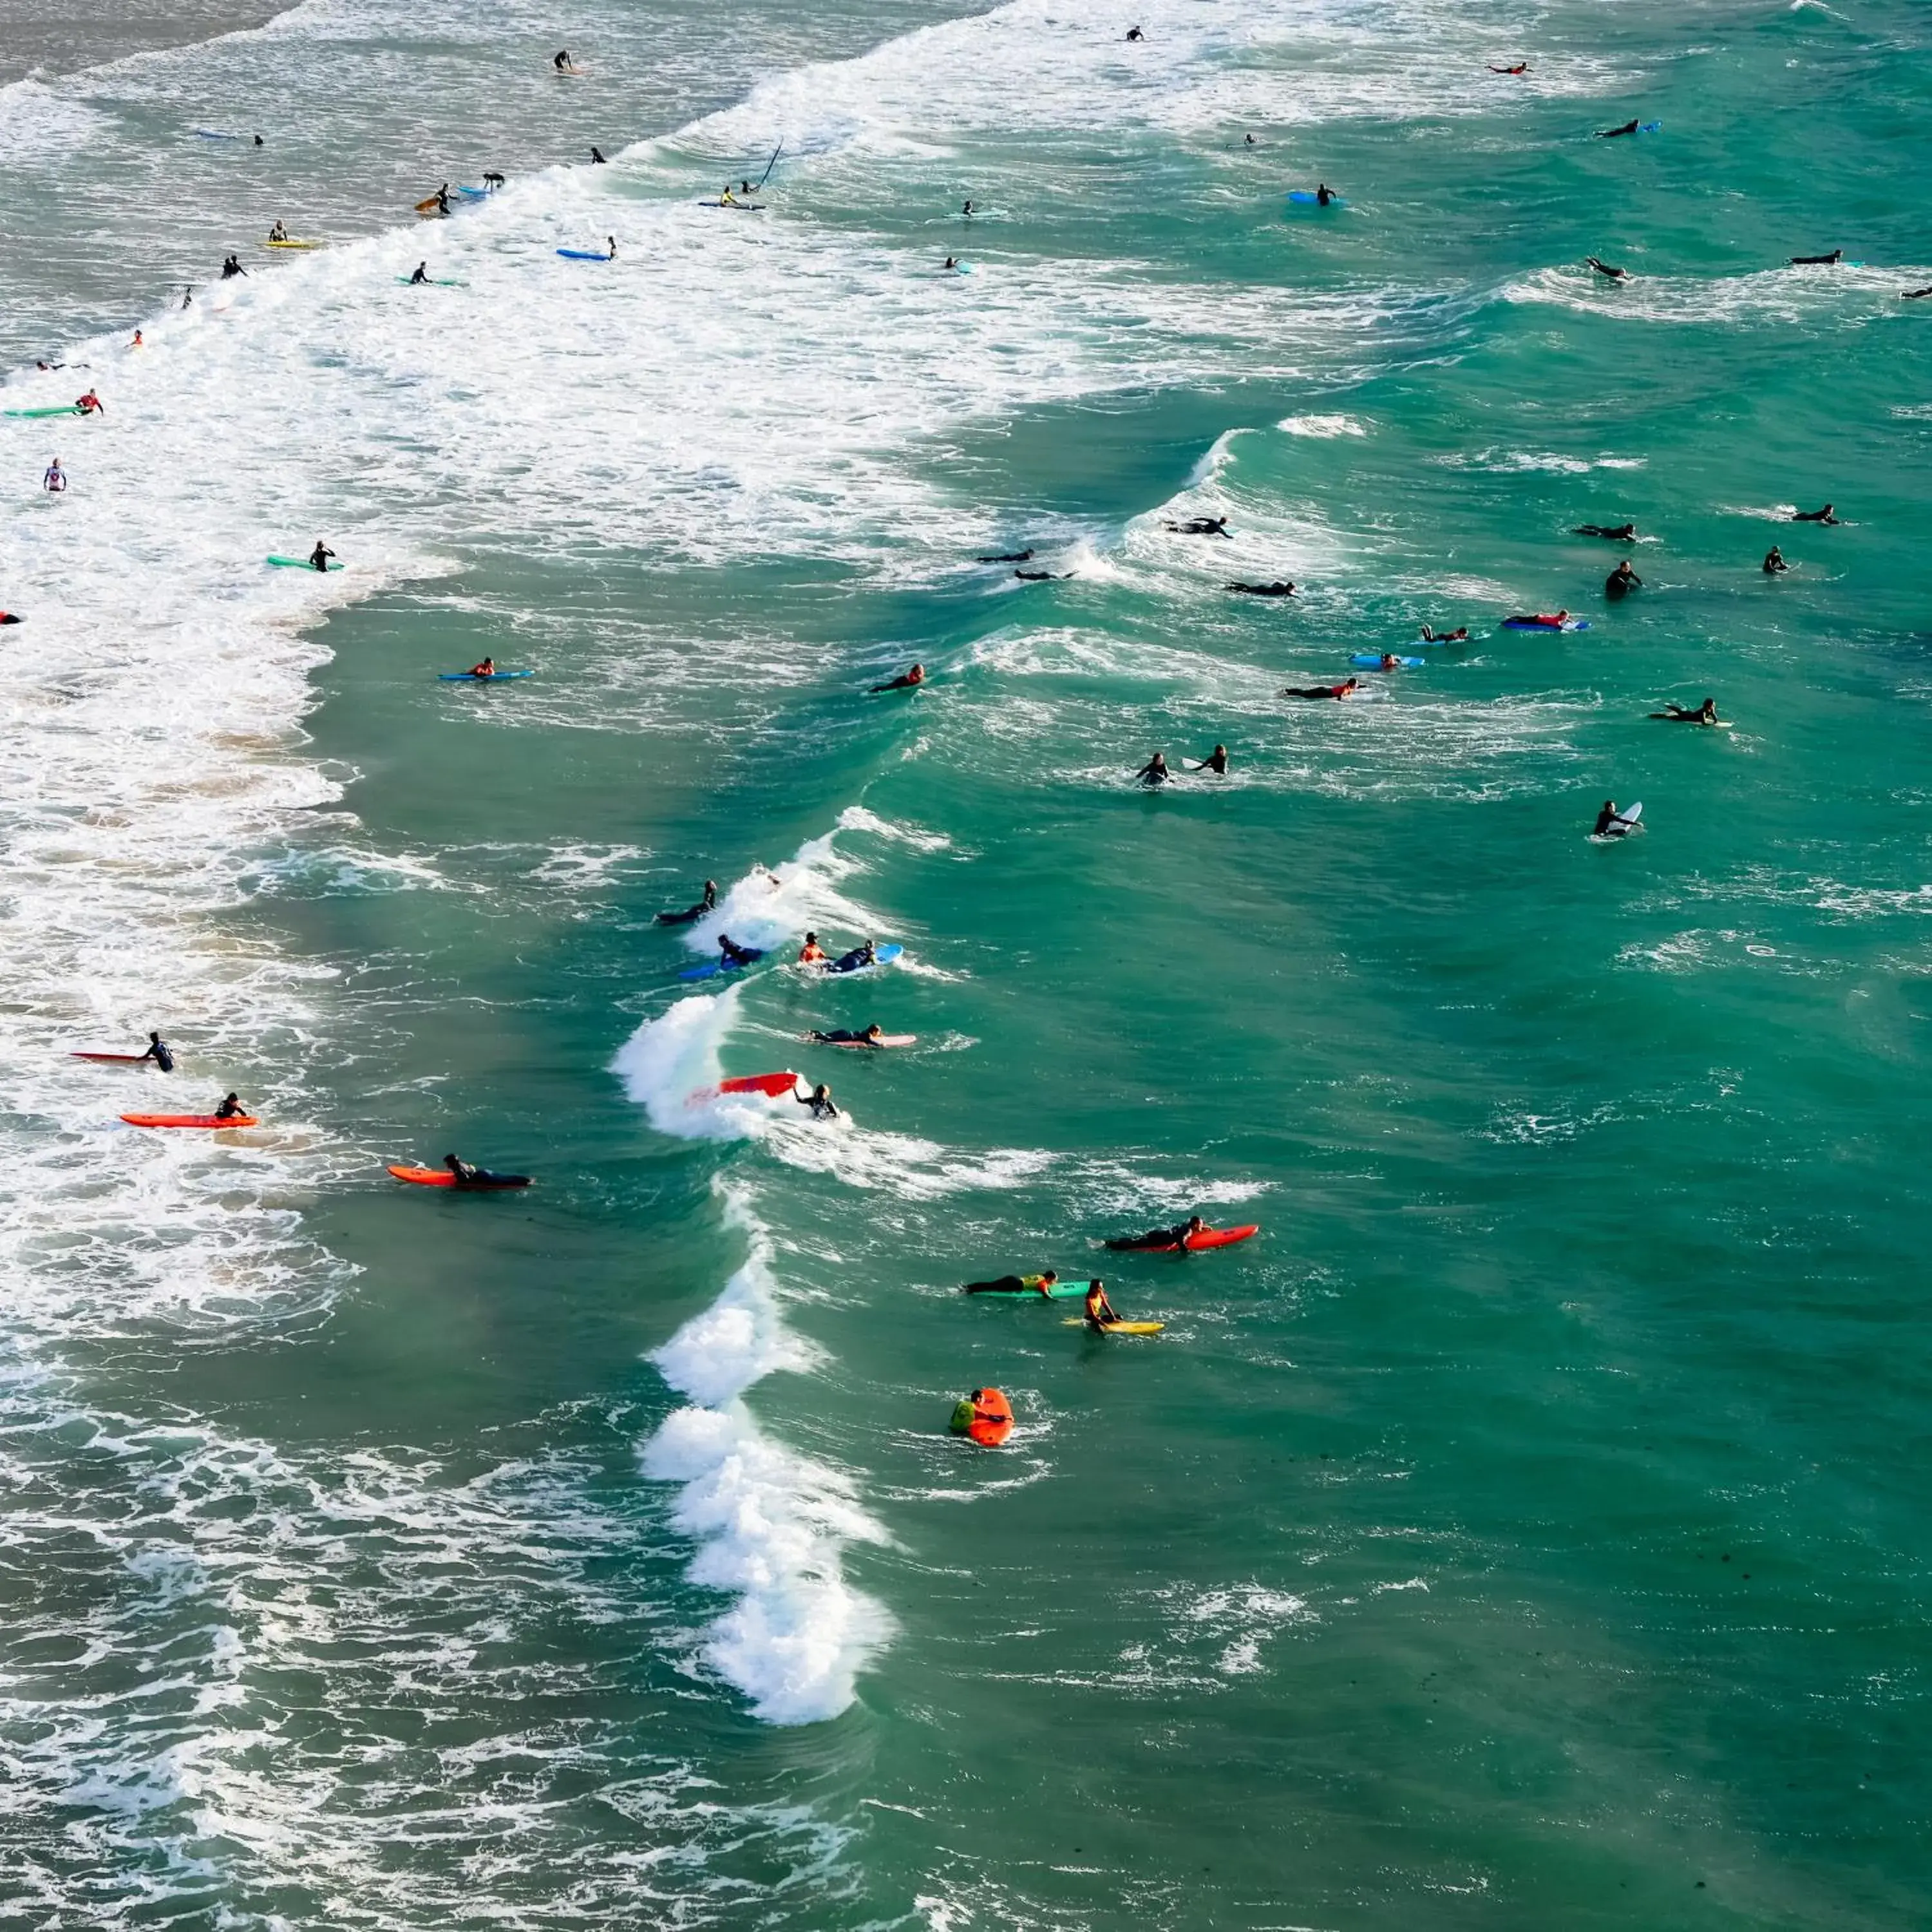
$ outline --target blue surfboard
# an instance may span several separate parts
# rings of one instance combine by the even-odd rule
[[[1350,661],[1353,665],[1373,669],[1381,668],[1383,660],[1380,655],[1372,653],[1358,653],[1352,656]],[[1419,656],[1399,656],[1395,662],[1402,668],[1420,668],[1426,662]]]
[[[1318,195],[1314,191],[1297,190],[1289,191],[1287,196],[1288,201],[1297,205],[1320,206]],[[1348,204],[1345,198],[1332,194],[1327,205],[1332,207],[1346,207]]]
[[[592,251],[560,248],[555,251],[558,256],[566,259],[592,261],[608,262],[614,258],[608,254]]]
[[[766,956],[762,950],[752,950],[751,958],[727,966],[720,961],[713,960],[681,971],[678,977],[684,980],[701,980],[723,974],[741,971],[763,959]]]
[[[471,671],[438,674],[440,681],[462,681],[476,682],[502,681],[528,678],[534,675],[533,670],[528,669],[514,669],[496,671],[486,675]]]
[[[827,974],[844,976],[854,976],[875,970],[878,968],[892,964],[903,954],[903,946],[896,943],[890,943],[877,946],[873,963],[869,965],[858,965],[842,969],[830,964],[823,969]]]

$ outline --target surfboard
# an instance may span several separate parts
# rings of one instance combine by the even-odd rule
[[[70,1057],[92,1062],[106,1064],[139,1064],[148,1060],[146,1054],[137,1054],[77,1051],[70,1052]]]
[[[466,681],[478,682],[526,679],[534,676],[533,670],[527,668],[498,670],[486,674],[469,670],[437,674],[440,681]]]
[[[265,241],[264,246],[280,250],[316,250],[326,248],[328,244],[321,240],[291,238],[281,239],[268,239]]]
[[[8,417],[19,418],[37,418],[82,414],[77,404],[28,409],[10,410],[4,412]]]
[[[721,1094],[758,1093],[769,1097],[778,1097],[794,1090],[802,1077],[794,1071],[782,1071],[758,1075],[732,1077],[720,1081],[717,1090]]]
[[[872,1041],[832,1040],[812,1040],[810,1035],[803,1036],[809,1043],[842,1048],[872,1050],[880,1048],[896,1048],[909,1046],[916,1042],[917,1035],[905,1034],[882,1034]]]
[[[469,285],[461,280],[427,278],[421,283],[417,283],[412,277],[398,277],[394,279],[400,284],[407,286],[432,286],[440,287],[465,287]]]
[[[756,212],[764,209],[764,204],[736,201],[728,202],[712,200],[700,201],[698,205],[705,207],[749,212]]]
[[[1296,205],[1322,206],[1316,191],[1297,190],[1288,191],[1287,200]],[[1347,206],[1348,203],[1344,197],[1331,194],[1327,206],[1332,207]]]
[[[953,1433],[963,1435],[980,1446],[993,1447],[1004,1444],[1015,1425],[1010,1406],[1004,1393],[996,1389],[988,1388],[980,1390],[976,1405],[970,1396],[956,1406],[951,1427]]]
[[[493,1174],[482,1170],[474,1180],[459,1181],[458,1177],[446,1168],[429,1168],[410,1166],[388,1164],[386,1170],[398,1180],[417,1185],[458,1189],[460,1191],[484,1191],[526,1187],[531,1184],[530,1176]]]
[[[608,262],[614,259],[610,254],[597,252],[560,248],[554,251],[559,256],[572,260]]]
[[[314,566],[311,560],[306,557],[296,557],[272,554],[266,559],[268,564],[277,567],[313,570]],[[338,571],[346,568],[340,562],[331,560],[326,565],[326,570],[331,572]]]
[[[712,961],[681,971],[679,976],[682,980],[698,980],[718,976],[722,974],[742,971],[765,958],[764,950],[748,949],[752,958],[726,966],[720,961]]]
[[[220,1129],[249,1127],[260,1124],[256,1117],[242,1114],[224,1119],[213,1115],[123,1114],[118,1118],[127,1124],[145,1128],[193,1128]]]
[[[1103,1324],[1100,1332],[1109,1335],[1145,1336],[1160,1334],[1166,1325],[1164,1322],[1118,1321]],[[1063,1325],[1071,1327],[1090,1327],[1083,1317],[1066,1318]]]
[[[1518,631],[1573,632],[1584,631],[1591,628],[1590,620],[1570,619],[1558,625],[1545,624],[1520,619],[1512,618],[1502,620],[1502,627]]]
[[[1383,660],[1381,655],[1372,653],[1358,653],[1352,656],[1350,661],[1352,665],[1373,669],[1381,669]],[[1426,662],[1420,656],[1398,656],[1396,660],[1397,664],[1404,668],[1420,668]]]

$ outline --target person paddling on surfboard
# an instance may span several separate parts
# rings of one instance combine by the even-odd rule
[[[1277,695],[1307,700],[1346,700],[1354,696],[1359,688],[1359,680],[1353,676],[1334,686],[1304,687],[1284,687]]]
[[[1213,518],[1196,517],[1182,521],[1164,520],[1163,528],[1173,532],[1197,536],[1217,536],[1232,540],[1232,533],[1227,528],[1227,518],[1223,516]]]
[[[876,943],[869,940],[832,962],[826,970],[835,974],[844,974],[873,966],[877,963]]]
[[[1835,517],[1834,504],[1828,502],[1820,509],[1811,512],[1795,512],[1792,520],[1837,526],[1840,520]]]
[[[1650,718],[1667,722],[1688,722],[1705,726],[1717,726],[1723,722],[1718,718],[1714,698],[1707,697],[1699,708],[1687,709],[1673,703],[1668,704],[1665,710],[1648,713]]]
[[[1491,74],[1501,76],[1524,76],[1528,72],[1528,64],[1525,62],[1511,65],[1498,67],[1492,64],[1489,64],[1488,70]]]
[[[698,903],[680,912],[660,911],[656,916],[656,922],[669,926],[692,923],[715,908],[717,903],[718,888],[715,881],[707,879],[704,883],[703,896]]]
[[[329,562],[335,557],[337,554],[328,548],[323,542],[319,540],[308,558],[310,566],[319,572],[326,572]]]
[[[1842,260],[1844,252],[1841,248],[1826,254],[1806,256],[1789,257],[1791,266],[1834,266]]]
[[[1148,762],[1136,774],[1136,782],[1144,787],[1152,789],[1157,788],[1169,782],[1172,776],[1162,752],[1156,751]]]
[[[742,946],[731,940],[728,934],[720,933],[718,939],[721,970],[729,970],[748,965],[763,957],[763,950]]]
[[[1634,118],[1627,123],[1612,129],[1605,130],[1597,130],[1596,138],[1614,138],[1623,136],[1633,136],[1640,130],[1640,122],[1636,119]]]
[[[1628,272],[1622,268],[1607,265],[1594,255],[1586,257],[1587,265],[1603,277],[1614,280],[1628,280]]]
[[[1782,574],[1789,571],[1790,566],[1783,556],[1780,548],[1774,544],[1766,554],[1762,566],[1762,573],[1768,574]]]
[[[472,1184],[479,1178],[482,1171],[473,1165],[461,1160],[454,1152],[446,1155],[442,1165],[452,1174],[455,1186],[460,1186]]]
[[[1430,626],[1424,624],[1418,628],[1420,641],[1432,644],[1444,644],[1452,641],[1467,641],[1469,634],[1466,625],[1450,632],[1438,632],[1433,631]]]
[[[915,663],[908,671],[890,680],[870,686],[870,692],[873,694],[914,688],[922,684],[927,674],[922,663]]]
[[[1628,560],[1619,562],[1605,580],[1605,596],[1612,601],[1621,600],[1633,590],[1642,586],[1642,580],[1635,574]]]
[[[853,1046],[880,1047],[884,1042],[883,1028],[878,1022],[874,1022],[862,1030],[841,1029],[828,1031],[813,1030],[805,1037],[811,1042]]]
[[[1628,542],[1635,540],[1635,524],[1632,522],[1615,526],[1607,526],[1588,524],[1573,528],[1572,534],[1613,541]]]
[[[1184,1248],[1188,1238],[1205,1232],[1204,1218],[1198,1214],[1190,1216],[1185,1222],[1154,1228],[1124,1240],[1108,1242],[1108,1246],[1123,1250],[1174,1248]]]
[[[1019,552],[994,555],[984,555],[976,557],[976,561],[981,564],[1023,563],[1030,561],[1035,555],[1034,549],[1030,548]]]
[[[1519,614],[1504,620],[1507,624],[1550,629],[1560,629],[1569,620],[1570,614],[1566,608],[1552,614]]]
[[[961,1292],[968,1294],[986,1293],[1037,1293],[1044,1298],[1051,1298],[1051,1290],[1059,1279],[1057,1270],[1048,1269],[1039,1274],[1008,1276],[986,1281],[963,1284]]]
[[[1223,587],[1232,592],[1267,597],[1283,597],[1295,595],[1297,586],[1292,580],[1278,580],[1266,584],[1235,581],[1228,583]]]
[[[244,1114],[246,1111],[240,1102],[237,1094],[230,1091],[214,1111],[214,1118],[218,1120],[232,1119]]]
[[[820,1082],[809,1094],[802,1095],[794,1092],[792,1096],[797,1103],[808,1108],[814,1120],[839,1118],[841,1111],[832,1100],[828,1084]]]
[[[165,1073],[173,1071],[174,1062],[172,1053],[158,1030],[150,1030],[148,1048],[140,1058],[142,1060],[153,1060],[159,1070]]]
[[[1083,1312],[1088,1326],[1096,1332],[1103,1332],[1108,1325],[1120,1319],[1107,1297],[1102,1281],[1096,1279],[1090,1281],[1084,1299]]]

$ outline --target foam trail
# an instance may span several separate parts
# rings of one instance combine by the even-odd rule
[[[718,996],[694,995],[681,999],[661,1016],[642,1023],[614,1058],[610,1068],[622,1081],[628,1098],[644,1106],[653,1127],[679,1138],[734,1138],[755,1132],[760,1102],[757,1096],[721,1096],[716,1091],[721,1075],[719,1048],[736,1017],[737,988]]]
[[[762,1434],[741,1400],[745,1390],[769,1373],[813,1366],[817,1352],[782,1325],[770,1265],[770,1240],[740,1192],[726,1190],[727,1220],[751,1233],[752,1253],[712,1306],[688,1322],[651,1358],[671,1388],[692,1400],[668,1417],[641,1453],[646,1475],[683,1486],[671,1513],[674,1525],[700,1545],[688,1574],[694,1582],[737,1595],[739,1601],[708,1628],[703,1653],[708,1664],[749,1699],[756,1716],[778,1725],[813,1723],[836,1716],[854,1700],[857,1672],[892,1630],[884,1608],[844,1582],[839,1552],[849,1540],[884,1540],[884,1533],[860,1508],[846,1475],[777,1444]]]

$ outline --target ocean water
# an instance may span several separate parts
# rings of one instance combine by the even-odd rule
[[[0,749],[8,1054],[0,1067],[0,1928],[1915,1928],[1928,1917],[1923,1121],[1932,985],[1925,508],[1932,468],[1925,144],[1932,42],[1922,8],[1344,0],[694,8],[594,0],[572,14],[311,0],[260,29],[0,87],[0,409],[102,394],[104,419],[0,418]],[[1157,1337],[1100,1340],[1053,1305],[963,1299],[963,1280],[1046,1266],[1091,1275]],[[1263,1232],[1216,1255],[1111,1255],[1100,1240],[1193,1211]],[[1292,699],[1427,625],[1472,633],[1342,704]],[[222,1138],[141,1133],[117,1116],[236,1088],[264,1124]],[[400,1188],[382,1169],[456,1151],[537,1184],[499,1197]],[[784,970],[802,933],[903,944],[892,968],[840,981]],[[782,1068],[832,1083],[843,1118],[714,1093],[720,1076]],[[994,1384],[1019,1419],[996,1454],[945,1432],[958,1395]],[[181,1058],[167,1078],[69,1060],[155,1027]],[[1614,547],[1569,532],[1634,518],[1640,592],[1605,601]],[[681,979],[725,931],[772,958],[728,985]],[[876,1018],[915,1046],[862,1057],[801,1036]],[[1148,794],[1132,775],[1221,743],[1232,767]],[[445,222],[412,204],[494,167],[508,187]],[[500,692],[437,680],[488,653],[536,674]],[[1603,799],[1644,802],[1642,837],[1592,841]],[[322,537],[347,566],[326,578],[262,565]],[[1512,634],[1503,616],[1564,607],[1588,631]],[[698,205],[772,165],[756,213]],[[282,258],[256,244],[275,219],[329,248]],[[1652,722],[1713,694],[1731,730]],[[974,560],[1030,547],[1048,583]],[[666,930],[710,877],[719,912]],[[916,659],[925,689],[868,694]]]

